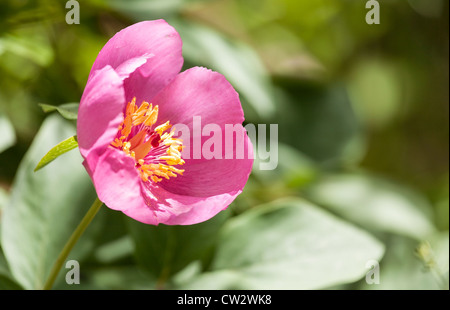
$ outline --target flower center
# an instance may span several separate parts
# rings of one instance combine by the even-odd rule
[[[162,181],[162,178],[168,179],[182,174],[184,170],[173,167],[177,165],[182,165],[186,162],[181,158],[182,144],[182,140],[177,138],[173,138],[174,130],[167,132],[172,126],[169,121],[153,129],[158,117],[158,104],[154,107],[150,103],[144,101],[138,108],[136,105],[136,97],[133,100],[127,104],[124,120],[119,126],[117,135],[111,144],[111,146],[120,150],[135,160],[135,165],[138,170],[143,181],[147,182],[151,180],[156,183]]]

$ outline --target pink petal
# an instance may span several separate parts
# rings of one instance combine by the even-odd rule
[[[124,153],[118,150],[109,147],[99,159],[97,167],[92,177],[93,182],[99,199],[103,202],[110,208],[114,210],[124,211],[130,209],[135,209],[146,208],[148,212],[145,218],[148,224],[158,224],[157,216],[147,206],[141,192],[141,179],[138,172],[135,167],[135,160]]]
[[[99,158],[97,167],[92,176],[92,179],[99,199],[107,205],[110,209],[121,211],[133,218],[141,222],[148,224],[156,225],[160,223],[164,223],[173,216],[173,212],[180,212],[189,210],[189,207],[182,205],[172,208],[168,205],[160,205],[157,200],[162,198],[161,194],[157,199],[153,193],[144,193],[146,189],[135,166],[135,160],[118,150],[109,147]]]
[[[150,183],[143,183],[135,167],[135,163],[133,159],[122,152],[112,148],[108,148],[98,160],[98,164],[96,169],[92,176],[93,182],[100,200],[111,209],[120,211],[132,218],[143,223],[154,225],[162,224],[173,225],[188,225],[198,223],[209,219],[228,206],[241,191],[234,192],[208,197],[193,197],[174,194]]]
[[[86,161],[85,166],[90,174],[94,171],[98,158],[112,141],[117,133],[118,126],[123,120],[122,112],[125,102],[125,96],[122,79],[109,65],[102,69],[94,72],[88,81],[81,99],[78,113],[77,128],[77,133],[79,148],[82,155]]]
[[[243,189],[248,179],[252,169],[253,161],[252,156],[248,159],[217,159],[205,160],[187,159],[185,164],[178,168],[182,168],[185,170],[182,176],[168,180],[163,180],[159,185],[166,190],[176,194],[200,197],[205,197],[212,196],[239,191]],[[251,143],[247,136],[245,140],[246,147],[252,148]]]
[[[180,195],[200,197],[206,197],[213,196],[241,191],[247,182],[253,163],[252,145],[241,124],[244,119],[242,108],[237,93],[229,83],[221,74],[199,67],[188,70],[182,73],[160,93],[154,98],[153,103],[159,105],[159,116],[158,123],[163,123],[168,120],[173,124],[182,123],[189,127],[191,135],[189,146],[192,148],[194,144],[194,139],[201,139],[193,130],[193,116],[201,116],[202,126],[213,123],[220,127],[222,134],[222,159],[193,159],[193,152],[191,151],[191,159],[185,159],[185,165],[178,167],[185,170],[182,176],[165,180],[158,184],[167,191]],[[231,149],[232,159],[226,159],[225,134],[225,124],[237,125],[240,132],[244,134],[241,147],[243,147],[244,159],[236,159],[236,148]],[[203,137],[200,144],[203,144],[208,138]]]
[[[124,63],[131,59],[145,55],[149,56],[146,63],[143,65],[125,81],[126,100],[129,101],[136,95],[138,104],[144,100],[149,101],[177,75],[181,69],[183,63],[182,52],[182,42],[180,37],[175,29],[163,20],[155,20],[140,22],[132,25],[115,34],[105,45],[100,52],[92,68],[91,73],[107,65],[109,65],[115,69]]]
[[[135,96],[139,104],[144,99],[160,106],[158,124],[162,124],[168,120],[173,124],[179,123],[186,124],[193,134],[193,116],[201,116],[203,125],[214,122],[223,131],[226,124],[237,124],[238,131],[245,133],[242,124],[244,117],[238,94],[222,75],[203,68],[193,68],[177,76],[183,62],[181,54],[181,40],[177,32],[163,20],[137,23],[119,32],[104,46],[93,66],[80,104],[77,128],[80,151],[85,159],[84,163],[92,179],[100,199],[111,209],[118,210],[139,221],[149,224],[187,225],[201,222],[210,218],[228,206],[242,190],[249,176],[253,162],[251,142],[245,134],[243,141],[244,147],[249,149],[251,154],[245,159],[186,159],[185,173],[181,176],[155,184],[151,182],[143,182],[136,168],[134,159],[115,149],[108,147],[117,133],[118,127],[123,120],[123,110],[127,102]],[[208,138],[191,135],[190,146],[198,137],[202,145]],[[236,149],[231,149],[232,157],[236,157]],[[225,157],[225,140],[221,146]]]
[[[155,214],[153,210],[157,210],[158,222],[167,225],[189,225],[199,223],[207,220],[211,218],[221,211],[227,208],[228,206],[236,197],[241,191],[229,193],[208,197],[197,197],[178,195],[169,192],[160,187],[154,187],[152,190],[153,199],[151,201],[151,208],[143,205],[138,205],[123,211],[127,215],[143,223],[152,224],[152,218]]]
[[[159,105],[159,110],[158,123],[163,123],[168,120],[173,124],[181,123],[192,127],[193,116],[201,116],[203,124],[212,123],[221,125],[226,124],[241,124],[244,120],[244,116],[238,93],[234,89],[222,74],[210,70],[202,67],[193,67],[181,73],[164,89],[152,100],[152,103]]]
[[[151,54],[144,54],[144,55],[128,59],[117,67],[115,70],[122,79],[123,80],[127,79],[131,74],[147,62],[148,59],[153,57],[153,55]]]

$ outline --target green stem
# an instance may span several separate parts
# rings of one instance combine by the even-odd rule
[[[46,282],[43,287],[43,289],[47,290],[51,289],[63,264],[76,243],[87,227],[95,216],[99,210],[103,203],[97,198],[94,202],[69,239],[62,250],[57,259],[51,270]]]

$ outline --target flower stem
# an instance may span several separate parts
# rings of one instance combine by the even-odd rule
[[[79,224],[68,240],[63,249],[60,253],[51,270],[48,278],[43,287],[43,289],[47,290],[51,289],[64,262],[67,258],[69,254],[78,240],[99,210],[103,203],[97,198],[91,206],[88,211]]]

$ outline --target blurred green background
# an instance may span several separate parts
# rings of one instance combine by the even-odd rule
[[[33,173],[34,166],[52,146],[76,133],[73,121],[66,121],[58,114],[46,115],[37,104],[44,103],[55,105],[79,101],[91,67],[102,46],[119,30],[137,21],[164,18],[177,29],[183,40],[184,69],[200,65],[223,73],[240,94],[247,123],[279,125],[279,164],[275,171],[262,171],[255,168],[244,191],[227,211],[204,223],[187,227],[145,226],[104,207],[68,258],[80,260],[82,284],[69,286],[64,281],[64,268],[56,288],[65,289],[217,288],[272,289],[449,289],[449,176],[448,172],[449,32],[449,2],[442,0],[380,0],[380,25],[369,25],[364,21],[367,11],[364,0],[91,0],[80,0],[80,25],[67,25],[65,0],[0,0],[0,205],[1,227],[0,288],[41,288],[55,258],[96,195],[76,150],[66,154],[41,171]],[[370,259],[380,261],[380,284],[369,285],[365,280]]]

